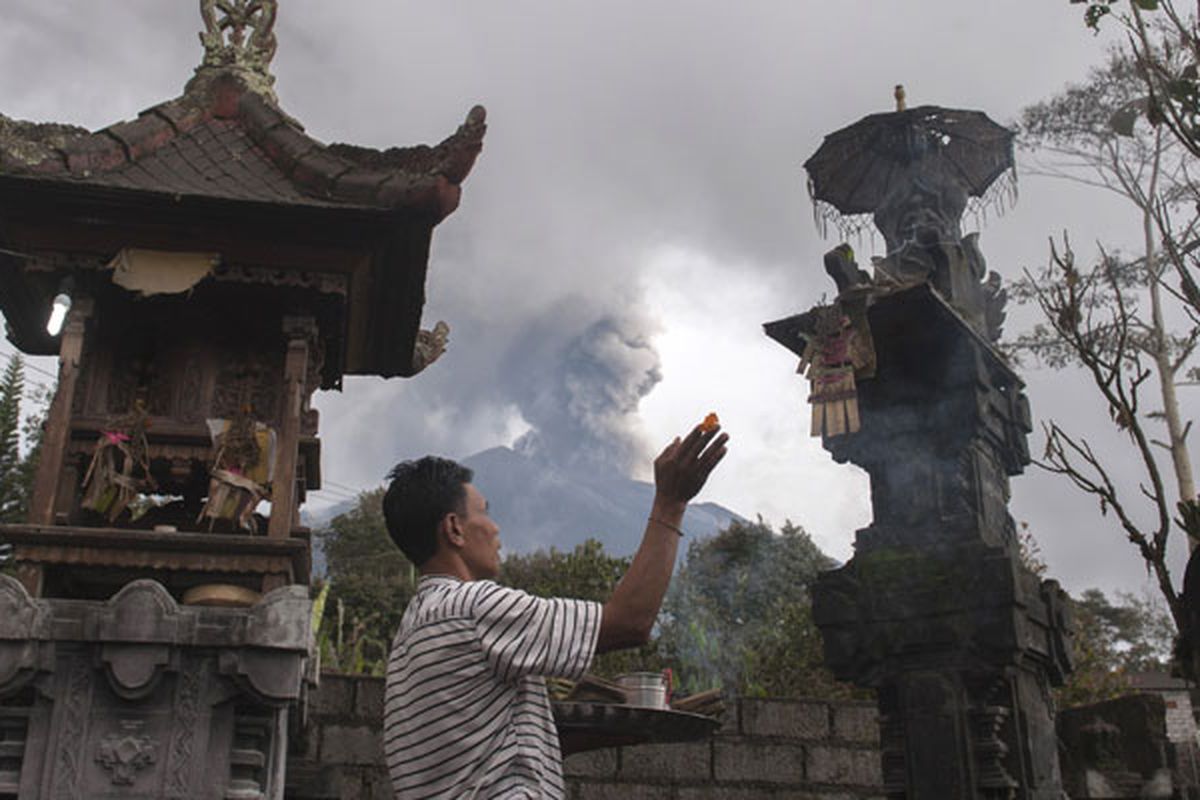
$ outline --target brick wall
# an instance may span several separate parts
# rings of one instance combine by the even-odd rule
[[[722,729],[711,739],[705,742],[638,746],[582,753],[567,757],[565,767],[574,800],[617,798],[624,800],[780,800],[791,797],[803,800],[848,800],[881,796],[881,787],[876,711],[873,703],[826,702],[817,700],[743,699],[729,705]]]
[[[831,702],[815,700],[745,699],[729,703],[722,730],[704,742],[617,748],[572,755],[565,762],[571,800],[769,800],[854,800],[881,796],[876,710],[873,703]],[[382,800],[391,798],[379,741],[383,690],[382,679],[326,675],[310,698],[308,724],[294,733],[288,761],[286,797],[295,800]]]

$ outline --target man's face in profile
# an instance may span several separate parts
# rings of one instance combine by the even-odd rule
[[[495,578],[499,574],[500,566],[500,551],[499,526],[489,517],[487,500],[480,491],[469,483],[464,485],[465,494],[463,513],[459,515],[460,526],[465,540],[462,550],[462,556],[474,580]]]

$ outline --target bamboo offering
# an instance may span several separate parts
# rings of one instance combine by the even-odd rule
[[[675,711],[697,714],[710,717],[718,717],[724,714],[725,708],[722,689],[716,688],[672,700],[670,708]]]

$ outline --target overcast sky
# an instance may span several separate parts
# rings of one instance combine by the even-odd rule
[[[854,529],[869,523],[867,483],[855,467],[835,465],[808,432],[807,382],[795,375],[795,357],[762,335],[760,323],[807,309],[832,291],[820,255],[837,243],[816,233],[801,165],[827,134],[872,112],[890,110],[893,84],[904,83],[910,102],[982,109],[1001,122],[1085,74],[1104,46],[1081,25],[1079,6],[1045,0],[881,2],[653,0],[471,0],[420,4],[390,0],[281,0],[274,71],[280,104],[319,139],[380,147],[436,142],[454,130],[476,102],[488,107],[489,132],[459,210],[435,231],[425,319],[451,325],[450,351],[415,380],[350,379],[343,393],[319,395],[329,502],[350,488],[375,486],[394,461],[432,451],[462,457],[536,429],[546,446],[565,454],[579,450],[648,478],[649,457],[671,437],[715,409],[733,438],[729,456],[703,495],[744,515],[799,522],[834,557],[849,558]],[[201,57],[197,0],[4,0],[0,28],[0,114],[101,128],[178,94]],[[1112,523],[1070,487],[1032,469],[1014,482],[1013,515],[1034,529],[1053,574],[1074,592],[1093,585],[1140,591],[1145,575],[1136,554]],[[1067,228],[1084,255],[1098,237],[1115,246],[1138,242],[1138,221],[1111,199],[1046,179],[1022,175],[1017,209],[983,226],[981,245],[991,267],[1010,279],[1045,262],[1048,236]],[[1035,418],[1057,416],[1105,441],[1106,415],[1075,377],[1026,372]]]

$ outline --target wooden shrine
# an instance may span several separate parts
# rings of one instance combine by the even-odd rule
[[[340,388],[344,375],[413,376],[438,356],[445,343],[446,328],[420,329],[431,230],[457,207],[461,186],[482,146],[484,110],[476,106],[456,132],[436,146],[374,149],[318,142],[278,105],[268,68],[274,49],[275,0],[202,0],[204,60],[181,96],[99,131],[0,119],[0,301],[9,340],[25,354],[59,356],[59,377],[47,419],[29,523],[0,526],[0,540],[12,543],[16,580],[0,575],[0,727],[7,760],[0,760],[0,797],[281,797],[285,710],[299,699],[308,662],[310,542],[298,516],[307,491],[321,487],[318,414],[309,404],[314,390]],[[54,307],[67,312],[60,333],[46,329]]]

